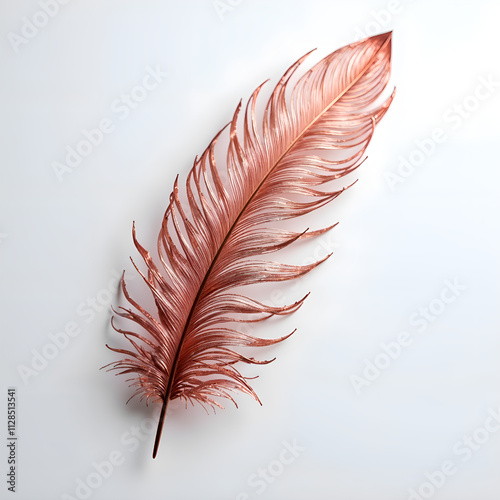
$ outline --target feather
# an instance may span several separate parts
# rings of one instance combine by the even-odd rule
[[[327,56],[298,78],[295,73],[309,54],[302,57],[286,71],[269,98],[260,124],[256,115],[256,103],[263,84],[255,90],[246,104],[240,132],[237,131],[242,103],[238,105],[230,123],[217,134],[189,172],[182,194],[176,177],[158,237],[156,262],[137,240],[134,223],[133,241],[147,268],[145,274],[134,264],[154,298],[156,312],[152,315],[129,295],[123,275],[121,283],[123,294],[132,307],[114,310],[115,315],[137,324],[141,333],[118,328],[112,318],[113,327],[131,343],[128,349],[107,347],[125,357],[106,366],[110,370],[132,376],[128,380],[140,397],[162,404],[153,453],[156,457],[168,402],[177,399],[210,407],[221,407],[220,398],[227,398],[237,405],[230,393],[240,391],[260,400],[239,368],[239,363],[264,364],[274,360],[259,361],[238,352],[237,347],[263,347],[283,341],[293,333],[274,339],[259,338],[243,332],[240,323],[261,321],[276,315],[289,315],[300,307],[307,296],[292,304],[279,307],[264,304],[239,292],[242,287],[260,283],[290,280],[306,274],[329,257],[308,265],[289,265],[262,259],[262,255],[283,249],[299,239],[318,235],[330,229],[292,231],[275,226],[277,222],[305,215],[335,199],[343,190],[327,190],[327,183],[351,172],[364,161],[364,153],[377,124],[387,111],[395,93],[378,103],[390,77],[391,33],[384,33],[344,47]],[[215,149],[223,131],[229,134],[226,157],[221,161]],[[339,151],[344,157],[335,161],[324,156],[326,150]]]

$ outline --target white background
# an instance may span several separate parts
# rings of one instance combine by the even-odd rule
[[[16,37],[41,9],[38,1],[2,0],[0,25],[1,75],[1,142],[0,225],[2,374],[0,436],[6,436],[6,390],[13,385],[18,392],[18,500],[71,499],[224,499],[399,500],[409,498],[411,488],[427,497],[445,500],[494,500],[500,493],[498,462],[500,432],[478,430],[499,406],[499,256],[498,215],[500,78],[498,24],[500,5],[493,1],[261,1],[73,0],[22,42]],[[304,248],[300,260],[323,254],[326,245],[335,255],[296,286],[273,287],[271,296],[289,302],[312,290],[303,308],[285,321],[267,325],[269,335],[282,335],[297,326],[297,334],[265,354],[278,359],[270,366],[245,368],[246,375],[261,375],[253,384],[264,405],[238,394],[239,410],[230,406],[209,417],[199,408],[172,408],[166,422],[159,456],[151,460],[156,408],[126,401],[131,394],[123,380],[98,368],[118,358],[104,347],[118,338],[109,327],[110,303],[119,303],[115,277],[125,268],[130,279],[134,276],[128,257],[139,259],[131,243],[131,223],[135,219],[141,243],[152,250],[175,175],[186,176],[194,158],[230,118],[237,102],[268,77],[272,83],[302,54],[317,46],[316,59],[360,37],[393,29],[393,83],[397,88],[396,99],[374,135],[367,162],[357,171],[358,183],[321,214],[326,222],[342,221],[329,238]],[[115,127],[77,167],[57,178],[53,162],[64,163],[68,145],[73,148],[106,117]],[[363,377],[368,362],[383,360],[381,344],[395,341],[405,331],[413,341],[384,369],[356,392],[352,376]],[[166,75],[135,109],[117,111],[116,102],[142,81],[148,69],[158,67]],[[455,470],[439,487],[430,487],[425,474],[438,470],[448,460]],[[121,457],[108,477],[98,476],[92,464],[109,460],[110,455]],[[54,351],[53,337],[75,323],[78,334]],[[447,280],[461,285],[452,304],[439,302]],[[420,164],[390,187],[404,159]],[[473,434],[483,443],[468,455],[460,441]],[[419,308],[431,306],[440,313],[418,323]],[[442,143],[430,144],[434,129],[441,129]],[[300,447],[296,457],[286,452],[284,442]],[[1,498],[13,497],[2,479]],[[6,473],[6,452],[0,453],[1,471]],[[497,82],[488,91],[482,82]],[[140,290],[138,278],[129,285]],[[90,481],[91,489],[76,486]]]

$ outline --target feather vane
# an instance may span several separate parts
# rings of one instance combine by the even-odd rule
[[[344,190],[327,190],[327,183],[351,172],[362,163],[375,126],[386,113],[395,93],[377,105],[390,77],[391,33],[385,33],[341,48],[314,65],[292,84],[295,73],[309,54],[302,57],[286,71],[269,98],[261,122],[257,119],[256,106],[263,84],[253,92],[244,109],[241,134],[237,130],[242,103],[238,105],[230,123],[216,135],[202,155],[196,158],[185,184],[186,202],[182,203],[178,177],[174,184],[158,237],[158,265],[138,241],[133,225],[133,241],[147,268],[146,274],[136,267],[154,298],[156,310],[152,315],[129,295],[124,278],[121,284],[124,296],[132,307],[118,309],[115,314],[136,324],[143,334],[112,326],[129,341],[130,349],[109,348],[125,357],[106,366],[120,374],[129,374],[136,394],[146,399],[163,403],[153,453],[156,457],[168,401],[179,398],[187,402],[223,408],[218,399],[226,398],[236,403],[231,394],[234,390],[246,393],[261,402],[237,367],[238,363],[265,364],[274,360],[260,361],[237,352],[236,347],[264,347],[283,341],[293,333],[274,339],[259,338],[240,331],[242,322],[258,322],[274,316],[291,314],[301,306],[307,296],[291,304],[280,307],[265,304],[237,292],[243,287],[260,283],[291,280],[306,274],[330,256],[308,265],[291,265],[262,259],[262,255],[276,252],[303,238],[316,236],[330,229],[290,231],[275,226],[277,222],[305,215],[335,199]],[[215,152],[216,145],[225,130],[230,136],[224,163]],[[334,150],[344,153],[344,159],[331,160],[323,152]]]

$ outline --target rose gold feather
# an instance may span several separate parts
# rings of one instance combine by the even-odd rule
[[[308,54],[300,59],[288,69],[273,91],[259,125],[256,115],[256,101],[262,85],[255,90],[245,108],[242,134],[236,133],[240,102],[229,125],[229,143],[224,164],[226,182],[221,181],[220,159],[216,161],[215,146],[224,129],[219,132],[189,172],[185,186],[186,203],[181,205],[178,178],[175,183],[158,238],[159,267],[138,241],[133,227],[133,240],[147,267],[147,275],[138,270],[153,295],[157,310],[153,316],[130,296],[122,277],[122,290],[132,309],[122,308],[115,314],[138,324],[146,333],[137,333],[112,326],[132,344],[130,349],[109,348],[126,357],[107,366],[121,374],[132,374],[131,384],[144,399],[162,402],[162,406],[153,455],[157,453],[168,402],[176,398],[222,408],[217,398],[227,398],[236,403],[229,392],[239,390],[259,399],[235,364],[239,362],[254,364],[270,363],[243,356],[234,350],[235,346],[266,346],[282,341],[290,335],[270,340],[254,337],[240,331],[238,323],[264,320],[275,315],[285,315],[296,311],[307,297],[284,307],[269,306],[236,292],[235,288],[258,283],[289,280],[304,275],[328,257],[310,265],[295,266],[259,259],[261,255],[282,249],[300,238],[317,235],[329,229],[292,231],[270,227],[271,223],[304,215],[335,199],[342,191],[328,191],[323,185],[352,171],[361,163],[375,126],[387,111],[394,95],[377,105],[390,77],[391,33],[385,33],[344,47],[326,57],[305,73],[292,88],[291,79]],[[348,152],[342,160],[333,161],[317,154],[322,150],[337,150]]]

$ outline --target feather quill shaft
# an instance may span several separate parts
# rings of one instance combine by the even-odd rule
[[[236,131],[242,102],[237,107],[230,123],[216,135],[201,157],[196,158],[185,184],[187,203],[181,203],[177,177],[158,237],[159,269],[150,254],[138,243],[133,225],[133,241],[147,268],[146,275],[134,265],[154,297],[157,316],[153,316],[131,298],[122,276],[122,291],[132,308],[120,307],[116,315],[136,323],[146,334],[120,329],[112,322],[114,328],[130,342],[131,349],[108,348],[126,357],[107,366],[121,374],[131,374],[130,384],[143,399],[162,402],[153,455],[157,454],[169,400],[177,399],[222,408],[217,399],[226,398],[237,404],[229,392],[242,391],[261,401],[235,365],[239,363],[264,364],[274,360],[258,361],[234,351],[233,346],[263,347],[283,341],[293,333],[274,339],[263,339],[242,332],[238,324],[264,320],[275,315],[289,315],[299,308],[307,296],[292,304],[279,307],[264,304],[233,290],[253,284],[294,279],[307,273],[330,256],[308,265],[295,266],[259,259],[262,255],[283,249],[299,239],[322,234],[334,226],[313,231],[303,230],[297,232],[271,227],[270,223],[300,217],[332,201],[344,190],[329,191],[320,187],[351,172],[362,163],[375,126],[385,114],[394,96],[394,92],[381,103],[377,104],[389,80],[391,33],[384,33],[344,47],[326,57],[310,69],[292,85],[292,78],[309,53],[301,58],[288,69],[274,89],[267,103],[260,126],[256,117],[256,103],[262,85],[256,89],[246,104],[241,135]],[[225,165],[226,180],[222,180],[215,147],[221,135],[228,128],[229,139]],[[345,153],[343,159],[332,160],[325,157],[322,150],[337,150]]]

